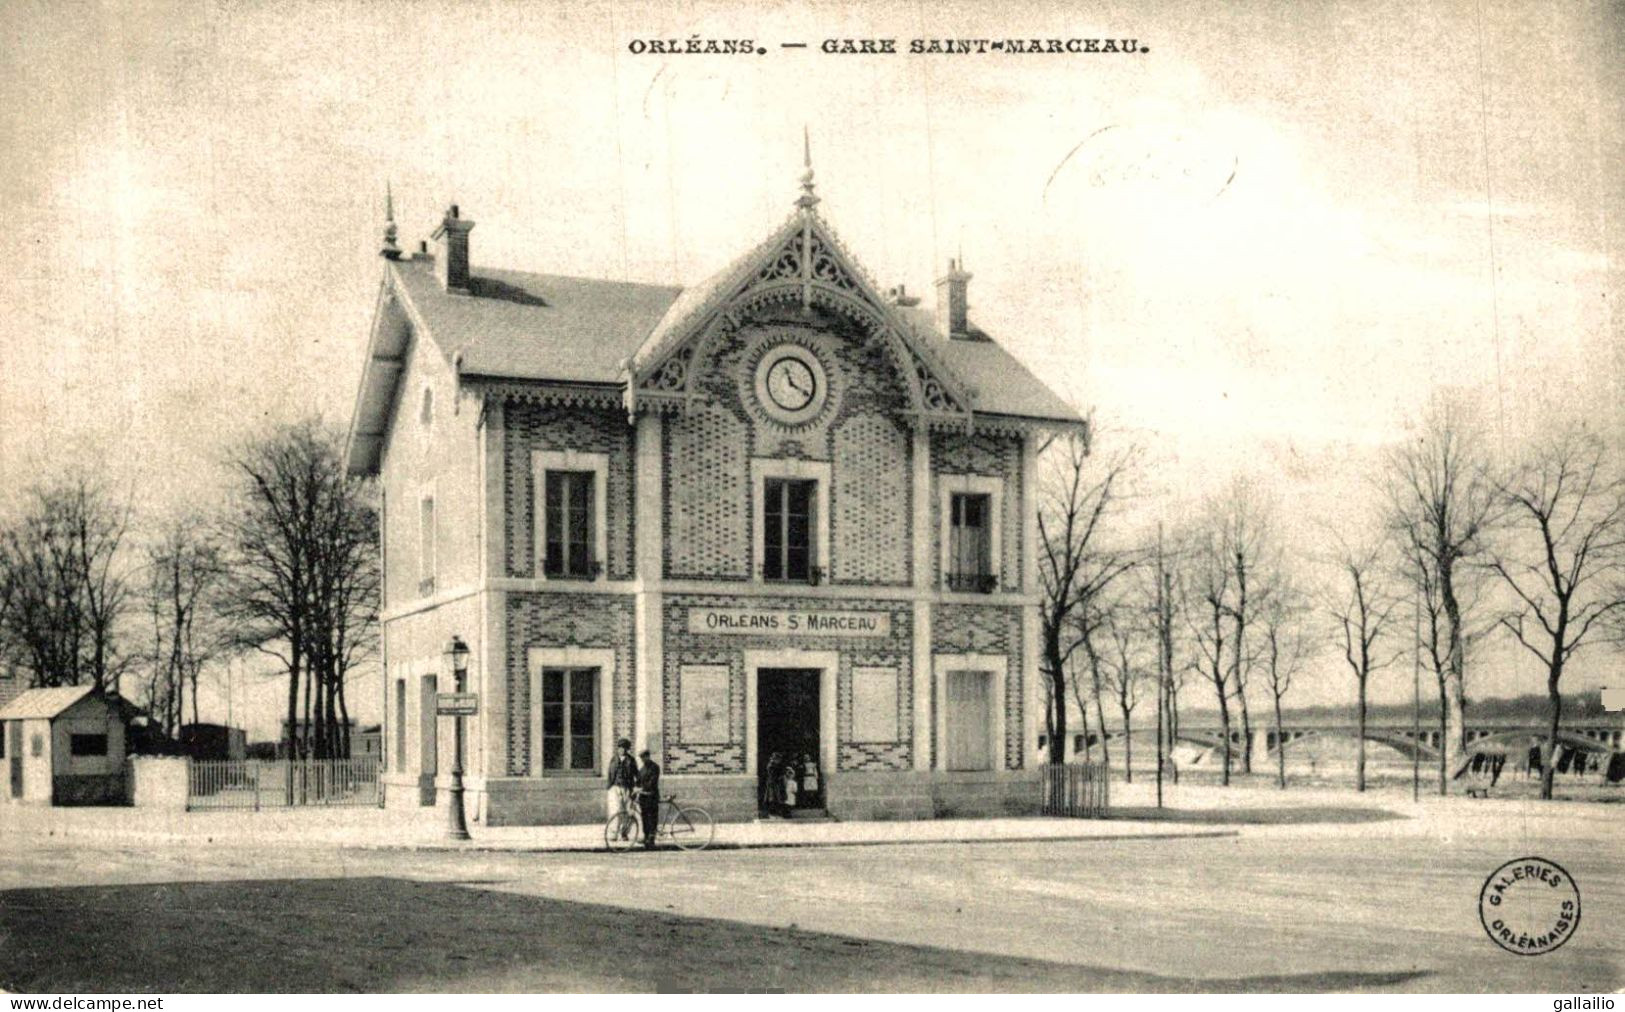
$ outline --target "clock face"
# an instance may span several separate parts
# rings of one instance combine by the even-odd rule
[[[809,424],[824,411],[831,393],[824,368],[813,349],[793,341],[783,341],[768,348],[756,361],[754,384],[755,401],[767,419],[783,426],[793,428]]]
[[[773,403],[784,411],[797,412],[806,408],[818,394],[818,380],[809,366],[798,357],[785,356],[779,358],[769,366],[766,377],[767,392]]]

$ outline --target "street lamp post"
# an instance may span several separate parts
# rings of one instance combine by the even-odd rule
[[[464,717],[460,712],[454,715],[454,750],[449,791],[449,812],[448,839],[466,841],[470,839],[464,809],[463,765],[464,739]],[[446,655],[455,678],[455,692],[464,693],[470,648],[459,637],[453,636],[446,649]]]

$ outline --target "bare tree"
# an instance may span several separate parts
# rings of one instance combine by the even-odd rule
[[[1050,763],[1064,763],[1067,722],[1066,702],[1069,661],[1082,643],[1077,615],[1080,608],[1099,597],[1113,581],[1133,563],[1128,553],[1105,549],[1105,527],[1139,453],[1131,446],[1106,459],[1098,468],[1091,470],[1088,435],[1072,434],[1061,439],[1056,461],[1039,493],[1039,573],[1042,590],[1040,669],[1053,688],[1049,694],[1051,709],[1045,723],[1050,735]]]
[[[1232,667],[1226,649],[1230,623],[1232,582],[1235,574],[1221,532],[1205,527],[1190,538],[1193,547],[1187,568],[1186,602],[1183,608],[1196,654],[1191,666],[1214,688],[1221,718],[1222,784],[1229,785],[1233,763],[1230,708]]]
[[[1474,564],[1483,558],[1487,539],[1503,510],[1479,432],[1464,407],[1446,401],[1429,409],[1414,437],[1388,451],[1382,482],[1389,509],[1389,524],[1412,564],[1407,571],[1419,594],[1430,597],[1436,631],[1442,634],[1442,665],[1435,670],[1443,675],[1442,713],[1444,747],[1441,768],[1458,766],[1465,753],[1465,676],[1471,603],[1477,595],[1463,592],[1464,579],[1470,582]]]
[[[1523,465],[1514,469],[1498,490],[1508,508],[1515,545],[1493,557],[1490,564],[1519,602],[1499,623],[1545,666],[1550,713],[1548,737],[1543,756],[1541,798],[1551,799],[1562,707],[1559,685],[1567,663],[1625,604],[1609,584],[1625,573],[1625,488],[1617,465],[1601,440],[1578,429],[1568,429],[1540,442]]]
[[[129,659],[120,649],[120,637],[130,598],[122,548],[130,517],[129,507],[116,505],[102,485],[81,476],[38,487],[30,491],[28,509],[19,520],[0,531],[0,579],[7,601],[0,633],[5,651],[30,673],[31,686],[78,685],[87,681],[99,690],[116,692]]]
[[[225,523],[229,570],[222,607],[238,624],[237,643],[278,658],[288,677],[286,745],[290,754],[320,757],[347,757],[349,719],[345,689],[348,672],[375,645],[378,595],[377,518],[369,485],[342,473],[339,435],[314,419],[274,429],[237,451],[231,463],[241,480],[234,507]]]
[[[148,546],[145,594],[153,624],[154,645],[146,694],[148,711],[167,735],[174,738],[184,721],[184,699],[190,689],[193,724],[200,721],[198,695],[199,679],[204,666],[217,657],[223,645],[221,630],[213,620],[216,594],[223,571],[219,547],[205,523],[197,516],[182,516],[166,527],[158,540]]]
[[[1103,628],[1112,649],[1105,665],[1108,677],[1105,690],[1115,699],[1122,720],[1125,781],[1132,783],[1132,713],[1140,700],[1140,686],[1147,674],[1144,668],[1142,652],[1145,630],[1126,606],[1107,615]]]
[[[1452,708],[1452,685],[1465,686],[1465,680],[1453,681],[1450,666],[1448,621],[1436,569],[1428,555],[1407,538],[1401,546],[1407,555],[1402,572],[1410,584],[1419,623],[1419,648],[1434,679],[1439,702],[1438,721],[1440,744],[1437,757],[1440,795],[1448,794],[1451,749],[1446,746],[1453,740],[1449,715],[1453,712],[1465,716],[1467,699],[1462,694]],[[1457,569],[1454,579],[1459,606],[1457,614],[1464,618],[1477,612],[1486,577],[1494,577],[1490,570],[1479,567]],[[1469,659],[1487,631],[1498,624],[1498,619],[1490,618],[1487,627],[1482,621],[1460,630],[1461,657]]]
[[[1103,763],[1109,767],[1110,758],[1104,710],[1105,681],[1102,671],[1104,660],[1099,639],[1107,620],[1098,602],[1091,599],[1080,604],[1072,616],[1075,641],[1082,645],[1089,675],[1087,689],[1079,679],[1073,679],[1073,690],[1086,729],[1088,720],[1087,704],[1092,700],[1095,708]]]
[[[1176,562],[1165,544],[1161,523],[1151,553],[1151,563],[1144,571],[1152,583],[1146,596],[1151,611],[1151,630],[1157,653],[1156,675],[1158,700],[1157,757],[1159,779],[1177,736],[1176,684],[1174,680],[1175,662],[1177,574]],[[1173,766],[1173,774],[1176,784],[1178,776],[1177,766]]]
[[[1285,764],[1286,751],[1283,733],[1282,700],[1292,686],[1293,680],[1310,654],[1309,641],[1303,627],[1303,619],[1308,607],[1293,585],[1284,582],[1277,586],[1275,594],[1262,611],[1261,622],[1264,641],[1264,656],[1266,683],[1271,695],[1276,743],[1278,788],[1286,788]]]
[[[1334,560],[1339,575],[1334,587],[1327,592],[1328,609],[1341,631],[1345,658],[1357,687],[1357,742],[1356,789],[1364,792],[1366,785],[1368,687],[1371,675],[1390,664],[1403,652],[1379,653],[1379,643],[1399,602],[1388,586],[1388,578],[1383,569],[1380,543],[1358,548],[1343,544]]]
[[[1249,479],[1238,477],[1223,497],[1210,505],[1214,521],[1222,532],[1223,548],[1233,570],[1235,595],[1227,607],[1232,622],[1230,687],[1238,704],[1242,725],[1242,770],[1249,775],[1252,771],[1252,728],[1246,691],[1257,652],[1248,654],[1246,635],[1249,625],[1270,600],[1272,569],[1278,565],[1278,551],[1274,548],[1270,506]]]

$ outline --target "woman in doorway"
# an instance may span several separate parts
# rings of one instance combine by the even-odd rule
[[[765,768],[762,789],[762,809],[766,815],[788,815],[784,802],[785,794],[784,782],[786,766],[782,752],[775,751],[769,757]]]

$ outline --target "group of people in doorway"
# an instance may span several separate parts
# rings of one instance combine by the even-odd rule
[[[645,849],[653,849],[659,820],[659,782],[661,770],[648,749],[641,750],[636,761],[631,756],[631,741],[622,737],[617,743],[616,753],[610,764],[608,778],[607,815],[613,817],[622,812],[631,812],[635,801],[643,833]],[[633,828],[631,821],[622,821],[622,839],[627,839]]]
[[[764,770],[761,791],[761,810],[766,814],[787,817],[807,796],[818,793],[818,768],[807,754],[791,754],[775,751],[769,756]]]

